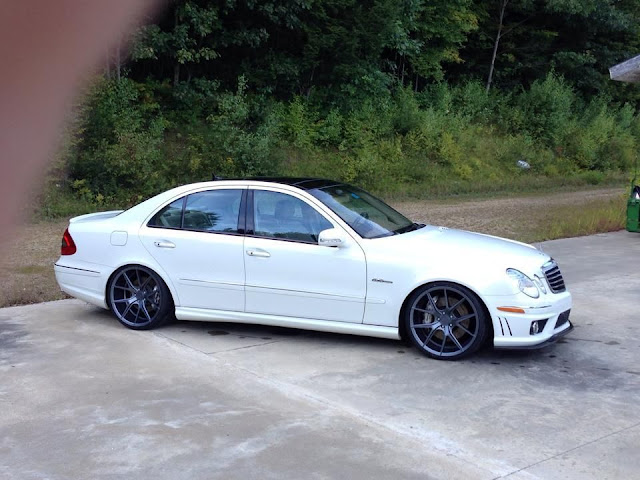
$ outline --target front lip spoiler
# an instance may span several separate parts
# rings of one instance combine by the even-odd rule
[[[551,345],[555,343],[574,329],[573,325],[569,320],[569,328],[555,334],[545,341],[541,343],[533,345],[525,346],[494,346],[494,349],[499,350],[535,350],[543,348]]]

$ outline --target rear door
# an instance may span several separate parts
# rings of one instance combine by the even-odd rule
[[[245,188],[232,188],[217,188],[190,194],[176,200],[159,210],[140,231],[140,237],[145,247],[171,278],[177,292],[181,306],[185,307],[244,312],[245,291],[243,236]]]
[[[247,235],[245,240],[246,312],[356,323],[362,323],[366,292],[366,265],[364,253],[359,245],[343,230],[344,236],[349,239],[342,248],[321,246],[317,242],[320,231],[331,228],[340,228],[305,198],[294,193],[275,188],[249,189],[248,202]]]

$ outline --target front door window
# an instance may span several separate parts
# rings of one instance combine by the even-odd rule
[[[286,194],[272,191],[259,191],[254,191],[254,235],[262,237],[312,243],[317,243],[319,233],[323,230],[332,228],[334,226],[313,208],[302,200]]]

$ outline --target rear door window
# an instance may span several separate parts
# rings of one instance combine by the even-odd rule
[[[184,202],[184,197],[175,201],[161,209],[158,213],[155,214],[147,225],[153,227],[176,228],[181,228],[183,204]]]
[[[229,233],[234,234],[239,232],[238,226],[240,215],[240,209],[243,189],[217,189],[191,194],[174,201],[157,212],[148,223],[148,226],[153,227],[190,230],[221,233]]]
[[[186,201],[183,218],[183,224],[182,228],[192,230],[223,233],[238,233],[238,226],[242,194],[242,190],[236,189],[231,190],[212,190],[189,195]]]

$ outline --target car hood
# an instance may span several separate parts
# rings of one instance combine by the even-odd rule
[[[533,274],[540,271],[540,267],[545,263],[550,260],[550,256],[530,245],[515,241],[483,234],[435,226],[426,226],[413,232],[372,240],[371,242],[382,240],[381,245],[387,243],[386,247],[401,254],[405,258],[411,261],[444,262],[458,263],[463,262],[476,265],[489,265],[500,269],[513,268],[521,270],[527,274]]]

